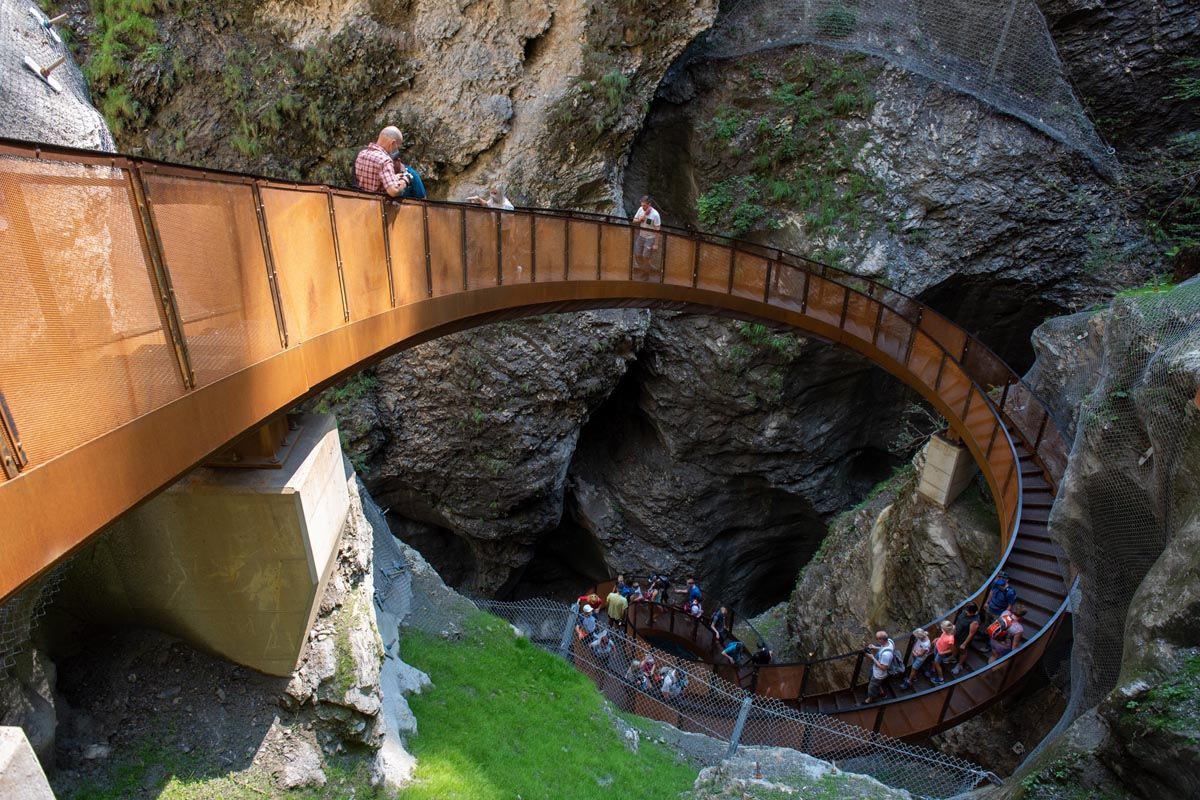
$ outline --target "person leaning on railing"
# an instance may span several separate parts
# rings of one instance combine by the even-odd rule
[[[426,196],[426,191],[418,173],[410,167],[406,167],[400,159],[400,149],[403,144],[403,135],[396,126],[388,126],[382,130],[376,140],[358,153],[354,166],[354,181],[356,186],[363,191],[385,194],[392,197],[405,197],[423,200]]]

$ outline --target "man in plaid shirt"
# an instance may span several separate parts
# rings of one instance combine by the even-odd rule
[[[383,193],[393,197],[405,196],[417,196],[416,192],[409,191],[417,179],[402,165],[397,169],[397,160],[403,137],[399,129],[394,126],[388,126],[382,130],[376,141],[359,152],[355,161],[355,178],[359,187],[365,191]],[[420,197],[424,197],[423,187],[421,187]]]

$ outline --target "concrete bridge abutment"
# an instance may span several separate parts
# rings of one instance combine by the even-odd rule
[[[302,415],[279,468],[259,469],[199,468],[116,522],[75,558],[63,592],[73,618],[99,624],[132,624],[161,630],[234,662],[270,675],[289,676],[297,665],[326,584],[336,562],[339,539],[349,511],[348,477],[336,425],[331,415]]]

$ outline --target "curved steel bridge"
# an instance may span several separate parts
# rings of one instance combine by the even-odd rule
[[[976,459],[996,501],[1005,568],[1029,609],[1029,642],[1014,654],[947,683],[863,708],[861,679],[849,656],[758,671],[755,689],[896,737],[912,738],[951,726],[1001,698],[1033,670],[1065,616],[1067,588],[1046,522],[1065,463],[1066,445],[1043,407],[1003,362],[965,331],[917,301],[881,285],[769,247],[664,227],[654,262],[639,263],[632,252],[637,231],[620,218],[546,210],[501,211],[466,205],[391,200],[344,189],[294,183],[0,139],[0,244],[8,258],[0,302],[5,322],[0,342],[0,600],[13,594],[110,523],[231,443],[304,399],[397,351],[441,335],[498,320],[580,309],[631,306],[696,310],[781,325],[854,349],[910,386],[939,410]]]

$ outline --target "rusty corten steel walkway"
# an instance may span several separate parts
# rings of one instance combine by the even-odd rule
[[[359,192],[186,167],[0,139],[0,244],[7,259],[0,304],[6,322],[0,340],[0,453],[6,478],[0,485],[0,599],[8,597],[108,524],[244,434],[307,397],[402,348],[495,320],[579,309],[630,306],[688,309],[780,324],[854,349],[909,385],[936,407],[971,450],[996,498],[1005,565],[1031,609],[1032,640],[1014,655],[957,681],[865,710],[856,708],[857,694],[807,697],[804,672],[759,672],[758,691],[799,698],[866,727],[904,737],[945,727],[999,698],[1035,665],[1064,614],[1066,589],[1045,523],[1065,461],[1065,445],[1047,412],[1004,363],[965,331],[913,299],[865,279],[760,245],[665,227],[654,263],[638,264],[632,255],[636,230],[618,218],[544,210],[497,211],[469,205],[388,201]]]

